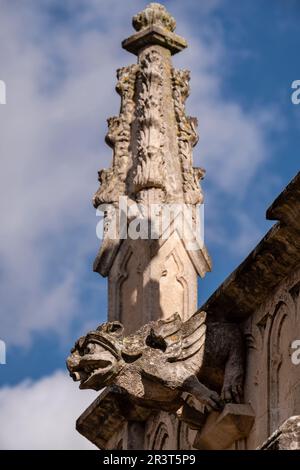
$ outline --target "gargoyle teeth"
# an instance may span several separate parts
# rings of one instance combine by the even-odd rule
[[[74,373],[70,373],[70,375],[73,379],[75,381],[79,381],[80,379],[81,378],[79,373],[77,372],[72,372]]]

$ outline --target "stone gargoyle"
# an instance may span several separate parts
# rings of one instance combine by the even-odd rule
[[[237,325],[219,322],[206,322],[206,313],[200,310],[184,323],[177,313],[167,319],[150,322],[131,335],[125,337],[122,324],[116,321],[104,323],[78,340],[67,360],[67,366],[71,376],[76,381],[80,381],[80,388],[99,390],[107,386],[113,386],[125,393],[131,403],[144,407],[176,412],[185,404],[182,394],[186,393],[204,406],[203,411],[222,408],[226,402],[240,403],[242,396],[243,374],[243,343],[241,333]]]

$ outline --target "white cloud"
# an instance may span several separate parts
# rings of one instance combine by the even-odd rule
[[[228,50],[225,45],[224,33],[221,28],[217,28],[214,21],[206,21],[203,28],[191,27],[184,15],[180,22],[180,31],[184,36],[188,37],[189,49],[175,58],[176,64],[191,70],[191,95],[187,102],[187,111],[199,118],[199,126],[200,140],[194,152],[194,163],[204,165],[207,170],[208,177],[216,192],[222,192],[229,195],[236,194],[237,188],[240,196],[245,194],[254,176],[262,164],[269,158],[270,154],[268,135],[269,130],[279,126],[280,120],[276,109],[260,108],[254,102],[246,109],[237,101],[223,97],[224,83],[228,78],[233,51]]]
[[[26,381],[13,387],[7,387],[0,389],[0,414],[1,418],[0,435],[0,450],[12,450],[65,449],[69,450],[92,449],[97,448],[75,430],[75,421],[79,416],[92,402],[97,396],[96,392],[78,390],[77,387],[65,373],[59,371],[36,382]]]
[[[22,2],[15,0],[5,0],[1,6],[0,31],[1,78],[7,83],[7,105],[0,107],[1,197],[0,291],[1,301],[1,337],[10,343],[27,345],[35,332],[46,331],[58,334],[68,331],[70,322],[84,310],[80,297],[84,270],[96,252],[98,243],[95,236],[96,219],[90,203],[92,194],[97,188],[96,174],[98,168],[110,164],[111,152],[103,143],[107,117],[118,112],[119,98],[114,92],[114,76],[116,68],[134,62],[135,58],[120,49],[120,40],[132,33],[130,17],[145,6],[145,1],[120,2],[116,0],[68,0],[62,3],[55,0],[43,1],[43,9],[37,0]],[[190,48],[176,59],[177,65],[190,67],[192,74],[192,95],[187,108],[200,119],[201,141],[195,152],[195,162],[207,167],[211,191],[209,211],[214,212],[214,221],[218,221],[218,197],[225,195],[233,196],[239,191],[247,191],[258,169],[269,153],[265,133],[267,127],[260,119],[261,111],[243,110],[238,103],[223,99],[221,90],[222,78],[226,72],[224,64],[229,55],[223,44],[222,31],[214,21],[210,27],[209,15],[222,1],[202,2],[177,0],[167,5],[178,21],[177,31],[189,40]],[[196,9],[201,25],[202,37],[197,34],[199,27],[195,21],[191,22],[186,16],[191,9]],[[56,6],[69,21],[54,21],[50,14]],[[221,231],[220,223],[216,222],[212,230]],[[237,236],[241,229],[237,212]],[[89,321],[85,312],[82,322]]]

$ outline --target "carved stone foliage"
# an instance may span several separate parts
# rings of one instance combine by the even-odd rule
[[[165,126],[162,105],[163,91],[164,69],[163,57],[157,50],[149,48],[141,58],[137,89],[138,89],[136,115],[138,124],[137,141],[137,148],[133,178],[134,192],[138,192],[146,188],[159,188],[164,189],[166,176],[165,171],[164,148],[165,142]]]
[[[176,248],[168,254],[162,267],[162,272],[160,282],[160,295],[161,299],[160,302],[163,313],[168,312],[169,316],[173,307],[172,304],[176,304],[178,311],[182,312],[182,317],[187,318],[190,311],[189,306],[189,287],[184,265],[183,264],[183,260],[189,262],[182,257],[182,255]],[[170,295],[167,295],[169,291]]]
[[[101,184],[93,199],[94,206],[97,207],[101,204],[106,203],[116,203],[121,195],[124,195],[126,191],[126,179],[131,160],[130,144],[131,136],[131,126],[134,115],[135,104],[134,103],[135,83],[138,66],[133,64],[132,66],[124,67],[117,71],[118,82],[116,88],[121,97],[121,107],[119,116],[115,116],[108,119],[108,132],[106,136],[106,142],[113,150],[113,163],[111,168],[99,171],[99,181]]]
[[[133,27],[138,31],[139,31],[153,25],[159,26],[168,31],[173,32],[176,27],[176,22],[174,18],[170,15],[164,6],[158,3],[150,3],[144,10],[133,17]]]
[[[203,195],[199,185],[199,181],[204,175],[204,170],[200,169],[194,169],[192,165],[192,151],[198,140],[197,129],[197,120],[198,119],[186,116],[185,109],[185,102],[189,94],[189,83],[190,75],[188,70],[180,70],[172,69],[173,94],[175,113],[178,130],[178,143],[179,155],[181,166],[183,183],[183,187],[185,202],[189,204],[197,204],[203,202]]]

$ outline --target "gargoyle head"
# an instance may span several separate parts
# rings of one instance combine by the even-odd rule
[[[120,371],[124,364],[122,353],[123,327],[121,323],[116,321],[102,324],[94,331],[89,332],[87,335],[80,338],[76,342],[74,347],[71,351],[71,355],[67,358],[67,367],[74,381],[80,381],[80,389],[93,389],[97,391],[106,386],[111,384]]]

